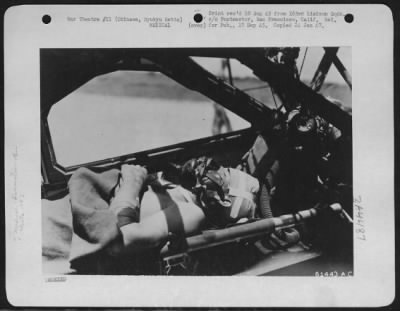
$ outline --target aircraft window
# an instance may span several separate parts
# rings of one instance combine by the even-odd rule
[[[49,126],[54,149],[58,163],[64,166],[70,166],[165,146],[195,139],[211,136],[221,130],[221,133],[248,128],[250,124],[238,116],[216,104],[202,94],[189,90],[160,73],[119,71],[95,78],[60,101],[52,107],[48,117]],[[223,115],[225,111],[231,127],[226,127],[227,122]],[[222,116],[216,119],[221,122],[215,123],[215,115]]]
[[[261,80],[253,74],[252,70],[245,66],[235,59],[229,59],[230,70],[233,85],[263,103],[270,108],[276,108],[275,104],[279,99],[272,97],[271,90],[267,82]],[[215,75],[229,83],[230,81],[229,70],[226,62],[228,59],[200,57],[193,57],[193,60]]]
[[[279,97],[272,91],[267,82],[263,81],[256,77],[250,69],[234,59],[229,59],[230,70],[233,84],[240,89],[256,99],[263,103],[268,107],[273,109],[278,107],[282,104]],[[325,51],[323,47],[301,47],[296,63],[300,76],[301,81],[309,86],[311,82]],[[341,101],[346,106],[351,107],[351,91],[334,65],[332,65],[321,88],[320,93],[324,95]],[[193,57],[194,60],[212,73],[229,82],[230,79],[228,66],[224,66],[221,58]],[[337,55],[351,75],[351,47],[341,47],[338,51]]]
[[[352,98],[351,91],[347,84],[334,65],[332,64],[326,76],[325,81],[321,88],[320,93],[324,95],[341,101],[347,107],[351,108],[352,102]],[[297,64],[299,71],[303,63],[300,78],[306,85],[310,85],[315,72],[316,71],[325,51],[322,47],[307,47],[309,48],[302,47],[297,61]],[[351,47],[340,47],[337,54],[338,57],[351,75],[352,69],[351,65],[352,61]]]

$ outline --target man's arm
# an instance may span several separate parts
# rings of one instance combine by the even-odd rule
[[[119,223],[123,223],[119,226],[131,222],[139,222],[140,209],[139,194],[143,187],[144,182],[147,176],[147,171],[144,167],[133,165],[123,165],[121,169],[121,175],[120,184],[112,201],[110,205],[111,210],[117,215]],[[128,218],[132,218],[130,222]],[[135,216],[138,219],[134,219]]]

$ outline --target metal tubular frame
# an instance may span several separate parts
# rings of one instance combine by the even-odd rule
[[[271,87],[275,89],[281,93],[290,92],[302,103],[306,105],[315,113],[323,118],[338,128],[344,133],[351,134],[352,128],[352,119],[350,115],[332,103],[323,96],[319,94],[314,90],[293,77],[290,73],[283,70],[279,64],[275,64],[265,58],[263,54],[256,51],[245,56],[240,56],[238,60],[253,70],[254,74],[271,85]],[[334,54],[333,51],[329,54]]]

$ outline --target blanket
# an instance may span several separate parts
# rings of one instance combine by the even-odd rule
[[[140,254],[126,254],[116,257],[109,255],[106,250],[108,245],[117,238],[121,238],[117,223],[117,217],[110,209],[110,201],[119,182],[120,170],[114,169],[101,173],[97,173],[86,168],[79,168],[71,177],[68,184],[69,194],[63,198],[55,201],[42,200],[42,243],[43,271],[47,273],[112,274],[158,274],[158,266],[154,264],[159,255],[159,249],[147,250]],[[153,188],[164,187],[158,183],[157,175],[149,175],[146,183]]]
[[[72,221],[74,234],[72,238],[70,254],[71,267],[84,257],[93,257],[93,255],[98,257],[100,253],[110,242],[115,240],[119,235],[119,231],[117,225],[117,216],[109,209],[109,203],[114,190],[118,183],[120,171],[116,169],[111,170],[101,173],[96,173],[86,168],[79,168],[71,177],[68,184],[69,189],[72,214]]]
[[[53,201],[42,199],[41,213],[42,221],[42,254],[43,274],[63,274],[73,272],[70,268],[69,257],[73,232],[72,227],[72,218],[69,194],[65,197]]]

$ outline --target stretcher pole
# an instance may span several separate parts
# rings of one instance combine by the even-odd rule
[[[245,224],[241,224],[231,227],[222,229],[205,231],[201,234],[186,238],[186,249],[177,252],[168,248],[168,243],[161,251],[161,255],[164,257],[178,254],[179,252],[184,253],[188,253],[220,245],[235,242],[239,242],[254,237],[267,235],[277,230],[293,226],[302,222],[307,219],[313,218],[325,210],[329,208],[336,212],[340,213],[343,211],[341,206],[338,204],[330,205],[323,205],[317,204],[315,207],[292,214],[282,215],[283,216],[259,220]]]

